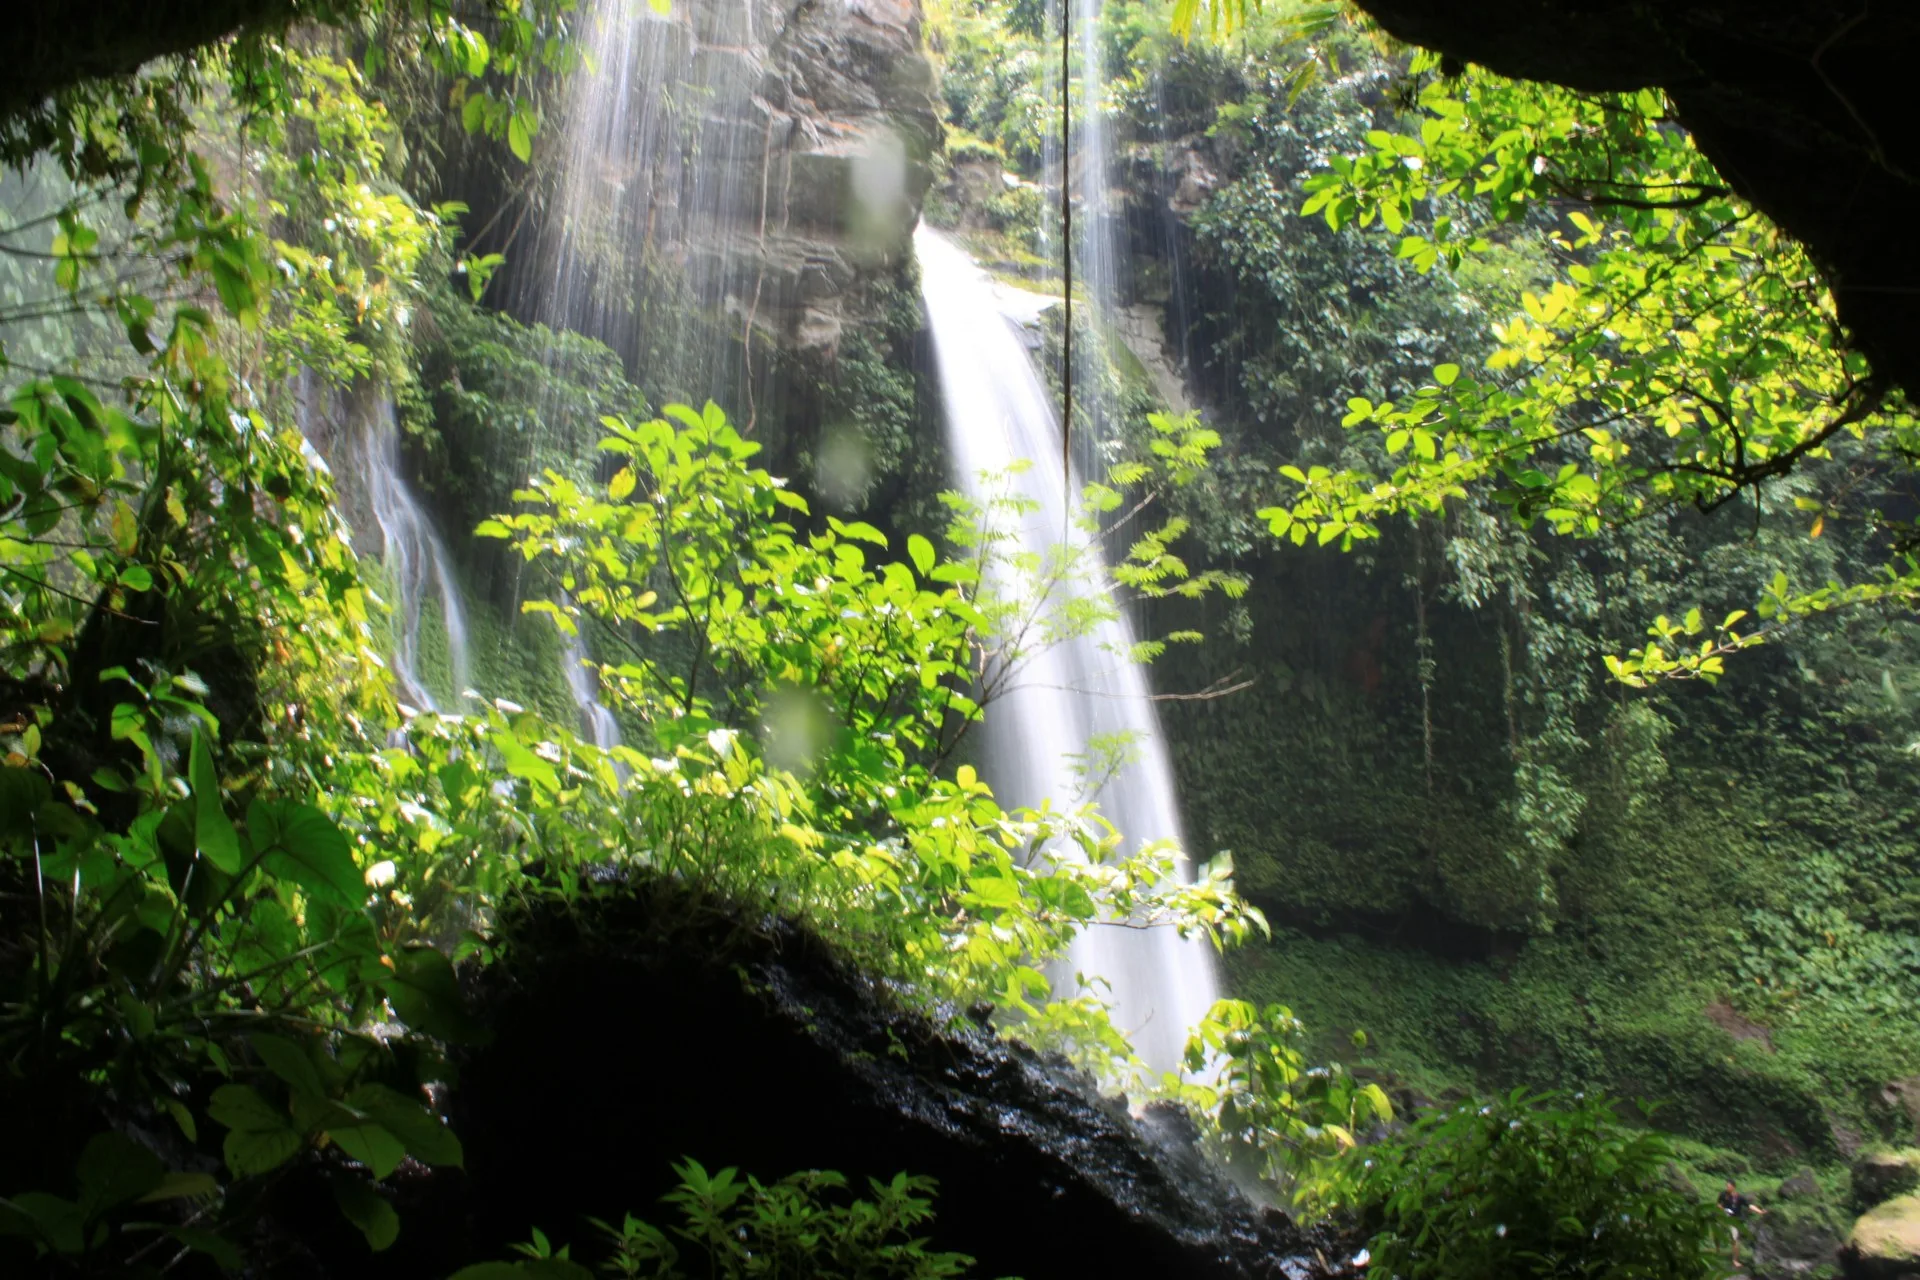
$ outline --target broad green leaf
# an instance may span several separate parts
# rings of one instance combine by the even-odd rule
[[[32,1191],[13,1195],[9,1200],[0,1200],[0,1236],[13,1235],[39,1239],[57,1254],[78,1255],[85,1249],[86,1214],[79,1204],[47,1193]]]
[[[326,1126],[326,1135],[348,1155],[368,1168],[376,1180],[386,1178],[405,1157],[406,1151],[401,1141],[383,1126],[371,1121],[356,1121],[342,1113],[336,1113],[336,1121]]]
[[[207,1111],[213,1119],[229,1128],[222,1150],[229,1167],[238,1177],[263,1174],[278,1167],[296,1154],[304,1144],[301,1135],[293,1129],[289,1117],[273,1108],[249,1086],[229,1083],[214,1092]]]
[[[919,573],[924,576],[930,572],[936,561],[936,553],[932,543],[925,537],[919,534],[909,535],[907,542],[908,554]]]
[[[230,875],[236,874],[241,870],[242,858],[238,834],[224,810],[221,793],[204,730],[196,727],[190,746],[189,777],[195,803],[195,839],[198,850],[213,866]]]
[[[308,805],[256,799],[248,808],[247,831],[267,873],[293,881],[311,895],[348,907],[357,907],[367,899],[364,876],[354,859],[348,839],[326,814]]]
[[[316,1066],[303,1048],[291,1040],[275,1035],[258,1033],[248,1038],[250,1045],[266,1066],[280,1079],[296,1090],[317,1097],[324,1097],[326,1089]]]
[[[399,1234],[400,1220],[392,1206],[365,1180],[340,1172],[329,1179],[336,1203],[347,1220],[360,1230],[373,1252],[379,1252],[391,1246]]]
[[[423,1104],[376,1082],[358,1086],[344,1099],[349,1107],[370,1117],[402,1142],[408,1155],[430,1166],[460,1167],[464,1158],[461,1145],[453,1132]]]
[[[88,1142],[79,1159],[77,1172],[80,1189],[80,1203],[87,1216],[93,1217],[111,1208],[141,1198],[158,1186],[165,1175],[165,1169],[159,1157],[147,1147],[119,1133],[110,1132],[97,1135]]]
[[[510,775],[530,782],[551,792],[559,789],[559,777],[550,763],[536,755],[517,739],[512,730],[494,733],[490,739],[501,755]]]

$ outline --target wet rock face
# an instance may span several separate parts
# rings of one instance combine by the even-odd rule
[[[599,0],[580,5],[588,66],[571,76],[534,157],[541,194],[529,209],[531,249],[512,253],[493,300],[522,318],[576,329],[607,342],[653,390],[697,403],[711,395],[739,409],[774,352],[832,360],[844,330],[869,321],[864,286],[897,278],[911,258],[911,233],[932,174],[929,160],[942,137],[917,0],[675,0],[666,17],[626,0]],[[489,193],[451,190],[478,210],[512,193]]]
[[[1920,136],[1911,127],[1910,62],[1920,43],[1920,5],[1849,0],[1395,0],[1357,0],[1394,35],[1513,76],[1551,81],[1589,90],[1619,90],[1658,85],[1669,91],[1683,123],[1733,187],[1806,245],[1830,276],[1843,320],[1877,370],[1920,394],[1920,311],[1911,302],[1920,289],[1920,244],[1903,230],[1920,187]]]
[[[1155,1115],[1150,1133],[1118,1106],[1098,1099],[1071,1070],[966,1024],[948,1029],[900,1008],[884,989],[842,965],[817,938],[782,922],[751,921],[672,889],[644,883],[577,906],[541,905],[512,925],[510,948],[479,982],[481,1010],[496,1039],[464,1061],[453,1114],[467,1151],[462,1195],[421,1215],[442,1225],[415,1234],[458,1240],[464,1258],[493,1257],[536,1224],[557,1240],[587,1240],[582,1215],[651,1214],[670,1183],[669,1162],[688,1156],[770,1178],[801,1168],[837,1168],[855,1181],[907,1171],[939,1179],[934,1243],[978,1257],[977,1275],[1067,1280],[1087,1276],[1302,1279],[1340,1274],[1318,1260],[1350,1258],[1352,1244],[1301,1230],[1281,1214],[1256,1208],[1193,1157],[1190,1135],[1173,1116]]]
[[[831,353],[844,327],[863,318],[845,307],[861,276],[895,271],[909,260],[911,233],[933,173],[928,159],[941,140],[932,66],[922,50],[917,0],[691,0],[684,13],[686,57],[668,68],[678,81],[663,91],[700,102],[701,119],[679,183],[715,193],[712,200],[696,198],[675,232],[701,300],[738,312],[767,339],[788,350]],[[668,183],[656,184],[651,224],[660,227],[659,207],[682,203]],[[662,92],[645,66],[636,69],[643,93]]]

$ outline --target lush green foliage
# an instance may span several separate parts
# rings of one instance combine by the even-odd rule
[[[1372,131],[1361,155],[1332,157],[1302,210],[1322,213],[1331,227],[1374,224],[1401,238],[1397,253],[1425,269],[1490,249],[1504,229],[1538,216],[1543,205],[1567,208],[1548,236],[1557,278],[1491,331],[1496,343],[1479,373],[1451,361],[1434,366],[1432,382],[1399,402],[1352,398],[1343,426],[1376,425],[1398,465],[1385,478],[1370,470],[1284,469],[1298,494],[1264,512],[1275,535],[1323,544],[1375,536],[1380,514],[1436,511],[1484,482],[1523,527],[1542,519],[1559,533],[1587,536],[1683,504],[1708,512],[1793,472],[1806,461],[1837,461],[1829,493],[1798,497],[1817,537],[1829,516],[1863,523],[1870,538],[1893,532],[1895,555],[1879,574],[1796,591],[1783,569],[1754,606],[1774,623],[1847,605],[1914,599],[1916,572],[1876,495],[1858,496],[1859,475],[1903,471],[1914,452],[1915,422],[1889,384],[1842,344],[1832,301],[1803,252],[1736,198],[1680,129],[1661,94],[1591,95],[1474,72],[1453,78],[1431,75],[1435,59],[1414,58],[1407,127]],[[1763,638],[1737,629],[1744,609],[1713,623],[1690,611],[1681,625],[1656,620],[1649,644],[1613,663],[1615,675],[1633,684],[1662,677],[1718,678],[1726,655]],[[1431,209],[1432,222],[1409,233],[1409,223]]]
[[[685,1280],[692,1275],[727,1280],[829,1277],[851,1280],[931,1280],[968,1274],[973,1260],[965,1255],[928,1249],[926,1240],[909,1234],[933,1219],[934,1180],[901,1174],[890,1180],[869,1179],[869,1196],[851,1194],[845,1176],[833,1171],[807,1170],[765,1184],[730,1167],[711,1173],[691,1158],[674,1167],[681,1183],[662,1200],[679,1214],[680,1222],[665,1231],[629,1213],[618,1225],[595,1221],[611,1251],[597,1268],[606,1275],[655,1280]],[[458,1271],[452,1280],[510,1280],[514,1277],[584,1280],[593,1273],[570,1258],[571,1245],[555,1250],[544,1234],[536,1230],[530,1243],[519,1247],[525,1261],[480,1264]]]
[[[1205,1119],[1210,1142],[1228,1164],[1261,1179],[1299,1205],[1315,1211],[1350,1202],[1356,1193],[1352,1162],[1341,1158],[1395,1117],[1392,1103],[1377,1083],[1358,1080],[1338,1061],[1310,1066],[1305,1029],[1286,1007],[1270,1004],[1263,1009],[1239,1000],[1218,1001],[1188,1041],[1184,1065],[1191,1074],[1167,1085],[1166,1091]],[[1364,1033],[1354,1033],[1354,1047],[1365,1047]]]
[[[1476,1280],[1481,1277],[1604,1277],[1608,1280],[1682,1279],[1725,1275],[1716,1247],[1722,1232],[1718,1210],[1671,1187],[1664,1174],[1673,1153],[1659,1135],[1620,1124],[1606,1099],[1517,1093],[1483,1106],[1462,1105],[1420,1119],[1403,1135],[1348,1157],[1362,1167],[1359,1196],[1376,1231],[1370,1243],[1373,1269],[1409,1280]]]
[[[1648,621],[1701,609],[1703,629],[1763,597],[1783,571],[1790,584],[1873,581],[1887,549],[1864,520],[1804,509],[1858,475],[1851,457],[1811,458],[1706,516],[1682,504],[1579,538],[1516,526],[1493,478],[1414,527],[1388,520],[1346,557],[1270,537],[1254,509],[1270,505],[1278,465],[1390,477],[1407,456],[1387,453],[1390,432],[1339,425],[1349,400],[1408,403],[1445,363],[1476,371],[1500,344],[1491,331],[1599,246],[1562,250],[1551,236],[1580,237],[1554,204],[1486,228],[1487,246],[1424,270],[1398,250],[1409,235],[1434,243],[1434,217],[1487,226],[1469,188],[1414,204],[1398,233],[1301,213],[1330,156],[1373,156],[1369,132],[1419,137],[1405,53],[1324,12],[1307,24],[1256,23],[1228,45],[1136,35],[1118,14],[1109,29],[1125,75],[1117,132],[1179,174],[1215,179],[1166,264],[1135,263],[1144,291],[1165,271],[1185,275],[1167,318],[1187,318],[1192,366],[1222,446],[1206,480],[1174,496],[1216,564],[1233,564],[1259,585],[1240,607],[1158,612],[1158,623],[1242,639],[1170,655],[1167,679],[1179,688],[1253,682],[1230,699],[1163,706],[1196,844],[1235,850],[1238,883],[1276,919],[1276,943],[1229,959],[1235,994],[1290,1005],[1311,1027],[1309,1058],[1344,1055],[1352,1028],[1372,1034],[1374,1065],[1430,1094],[1534,1082],[1675,1099],[1662,1122],[1760,1161],[1831,1158],[1823,1112],[1863,1131],[1907,1122],[1880,1102],[1881,1081],[1910,1073],[1920,1048],[1910,1019],[1869,1013],[1873,1002],[1906,990],[1911,882],[1912,624],[1899,614],[1865,609],[1777,633],[1715,690],[1622,689],[1603,662],[1643,648]],[[1725,1003],[1769,1030],[1773,1052],[1733,1041],[1701,1012]]]
[[[308,445],[279,423],[298,409],[252,389],[298,368],[320,381],[383,380],[469,437],[521,435],[529,384],[550,390],[555,363],[529,369],[526,333],[476,316],[425,279],[446,264],[449,209],[426,211],[392,184],[392,119],[361,71],[322,46],[272,47],[272,90],[241,136],[179,134],[263,156],[224,202],[202,163],[182,151],[185,181],[141,171],[153,192],[109,214],[96,188],[53,186],[53,207],[7,232],[53,234],[52,255],[12,254],[10,282],[55,292],[21,299],[12,320],[44,312],[76,329],[100,317],[125,334],[130,355],[54,333],[16,346],[75,372],[21,383],[5,421],[0,536],[6,549],[4,843],[8,922],[5,1097],[11,1113],[44,1096],[68,1099],[7,1162],[8,1232],[83,1269],[120,1270],[158,1257],[150,1231],[229,1262],[262,1187],[294,1160],[322,1164],[345,1216],[382,1248],[399,1226],[376,1190],[402,1157],[457,1164],[460,1150],[418,1090],[444,1073],[432,1044],[475,1035],[456,997],[448,949],[482,944],[491,904],[533,859],[563,883],[591,862],[631,858],[806,916],[924,996],[992,997],[1011,1016],[1041,1016],[1049,994],[1038,967],[1100,910],[1235,936],[1255,922],[1216,876],[1174,888],[1164,847],[1116,861],[1117,835],[1090,813],[1003,814],[970,771],[937,772],[973,713],[968,675],[983,636],[978,564],[941,564],[924,537],[907,542],[911,564],[865,565],[879,531],[853,521],[803,535],[778,517],[806,506],[747,460],[753,451],[715,410],[612,430],[611,449],[633,460],[587,498],[585,459],[560,456],[529,493],[550,511],[504,519],[564,593],[546,607],[563,624],[582,611],[633,657],[599,671],[610,698],[640,731],[634,746],[605,753],[510,702],[401,724],[376,652],[379,612]],[[629,408],[634,393],[600,349],[580,341],[563,413]],[[159,1172],[103,1188],[92,1152],[120,1148],[115,1128],[169,1123]],[[497,377],[418,381],[406,335],[430,302],[454,362]],[[164,1169],[199,1143],[220,1143],[230,1179],[175,1178]],[[1162,533],[1135,566],[1144,588],[1179,573]],[[490,479],[444,466],[450,506],[486,501]],[[141,1196],[203,1200],[179,1220],[139,1226]],[[500,128],[523,156],[529,128],[516,107]],[[486,98],[468,96],[468,127],[491,128]],[[409,1035],[373,1037],[373,1021],[402,1023]],[[201,292],[219,296],[226,322],[198,306]]]
[[[604,754],[573,748],[630,838],[607,848],[748,898],[769,894],[782,909],[811,918],[874,964],[950,997],[994,999],[1008,1016],[1037,1015],[1049,988],[1039,967],[1096,915],[1129,915],[1239,937],[1258,922],[1226,890],[1225,869],[1185,886],[1169,877],[1171,849],[1155,845],[1116,859],[1120,836],[1088,809],[1004,813],[968,766],[949,778],[937,769],[979,711],[972,694],[981,637],[1007,635],[993,620],[1020,606],[975,589],[998,576],[984,566],[1004,549],[976,539],[977,559],[947,562],[918,534],[908,539],[909,562],[869,563],[869,548],[887,545],[873,526],[829,517],[824,530],[802,535],[784,516],[806,513],[806,501],[750,462],[756,451],[711,404],[702,412],[670,405],[667,417],[636,425],[609,418],[603,448],[623,463],[603,485],[583,486],[552,471],[520,495],[533,509],[484,523],[481,533],[507,539],[528,562],[549,562],[564,597],[526,604],[568,631],[590,618],[609,635],[634,635],[632,660],[596,664],[604,696],[648,735]],[[1014,643],[1028,647],[1057,637],[1021,636]],[[1021,651],[998,651],[996,662],[1017,663]]]

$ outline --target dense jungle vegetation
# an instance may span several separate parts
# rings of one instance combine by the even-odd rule
[[[1231,697],[1165,706],[1195,844],[1233,851],[1239,888],[1265,909],[1275,937],[1228,957],[1234,994],[1290,1005],[1323,1055],[1364,1030],[1368,1064],[1418,1098],[1529,1084],[1656,1098],[1699,1178],[1836,1168],[1863,1142],[1913,1139],[1903,1085],[1916,1063],[1915,980],[1911,418],[1899,393],[1846,350],[1814,269],[1712,172],[1651,93],[1601,99],[1441,66],[1322,6],[1266,15],[1224,40],[1181,41],[1158,6],[1108,6],[1100,29],[1129,162],[1133,299],[1161,311],[1170,355],[1222,441],[1206,480],[1180,497],[1212,564],[1249,575],[1246,600],[1170,614],[1216,638],[1158,664],[1161,687],[1180,692],[1252,682]],[[1047,51],[1019,10],[954,5],[942,24],[953,166],[992,164],[1033,179],[1045,140]],[[981,202],[953,181],[947,217],[1012,276],[1027,271],[1040,223],[1016,186]],[[1123,367],[1113,377],[1151,403],[1153,382]]]
[[[514,913],[662,878],[732,910],[798,919],[907,1007],[1069,1054],[1105,1085],[1185,1109],[1206,1148],[1276,1203],[1338,1220],[1399,1276],[1721,1275],[1722,1220],[1686,1177],[1812,1172],[1810,1194],[1778,1216],[1831,1233],[1855,1147],[1914,1139],[1920,981],[1911,466],[1918,440],[1901,391],[1848,349],[1811,263],[1722,184],[1651,93],[1594,96],[1438,64],[1334,6],[1278,6],[1213,39],[1172,5],[1111,3],[1099,27],[1137,189],[1129,299],[1156,307],[1201,414],[1169,413],[1141,358],[1116,356],[1108,377],[1129,416],[1087,510],[1149,516],[1112,533],[1121,587],[1174,646],[1155,669],[1163,689],[1249,688],[1167,707],[1196,853],[1232,852],[1181,884],[1165,845],[1133,851],[1091,807],[1003,808],[966,759],[998,672],[1121,608],[1077,552],[1025,557],[1004,531],[1023,503],[938,496],[906,278],[866,283],[872,314],[806,412],[871,444],[872,484],[822,493],[819,441],[668,399],[674,379],[587,336],[515,318],[487,290],[505,263],[464,226],[456,174],[536,187],[560,90],[582,59],[572,2],[308,5],[117,75],[76,78],[0,118],[0,764],[0,1260],[58,1275],[271,1274],[305,1195],[381,1251],[395,1245],[406,1178],[464,1162],[445,1104],[462,1051],[486,1039],[461,976],[507,956]],[[931,1242],[939,1191],[913,1170],[746,1170],[705,1151],[674,1168],[677,1190],[616,1224],[525,1223],[522,1251],[462,1275],[961,1275],[971,1260]],[[1044,287],[1050,41],[1040,6],[951,3],[928,17],[951,131],[929,217],[959,226],[1011,278]],[[1099,919],[1204,935],[1224,951],[1232,993],[1194,1033],[1185,1071],[1154,1079],[1088,990],[1055,995],[1046,968]],[[344,508],[346,427],[314,412],[322,400],[389,411],[404,468],[448,533],[472,625],[472,670],[454,669],[448,612],[422,615],[414,698],[396,656],[403,569]],[[586,734],[566,680],[582,634],[619,740]],[[648,323],[719,326],[720,311],[686,296],[633,300]]]

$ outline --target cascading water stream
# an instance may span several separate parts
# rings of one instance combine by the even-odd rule
[[[1085,636],[1046,647],[1024,662],[1007,690],[991,703],[982,726],[982,772],[1009,805],[1070,804],[1085,788],[1074,764],[1097,755],[1100,743],[1126,735],[1135,753],[1090,796],[1133,848],[1157,840],[1181,841],[1182,829],[1169,758],[1142,669],[1127,657],[1135,641],[1124,613]],[[992,496],[983,479],[1025,459],[1037,465],[1018,480],[1022,494],[1037,504],[1017,533],[1020,551],[1043,556],[1062,536],[1073,512],[1057,470],[1044,464],[1060,455],[1060,430],[1053,402],[993,285],[962,251],[936,233],[923,229],[916,236],[923,290],[945,409],[947,441],[963,487],[978,501]],[[1182,939],[1171,928],[1139,928],[1121,920],[1092,926],[1076,941],[1070,959],[1078,973],[1106,981],[1115,1019],[1150,1068],[1175,1069],[1188,1032],[1217,999],[1217,978],[1207,942]],[[1096,546],[1087,550],[1097,579],[1085,589],[1106,590],[1105,567]]]
[[[380,558],[392,597],[388,662],[403,701],[419,709],[442,710],[443,705],[421,672],[423,622],[427,602],[437,596],[446,652],[449,703],[457,703],[469,684],[468,623],[446,547],[402,475],[397,422],[392,401],[384,392],[364,388],[351,395],[318,385],[312,374],[302,372],[296,386],[297,413],[308,440],[329,440],[336,460],[335,467],[358,492],[347,495],[350,512],[364,503],[360,524],[369,514],[380,533]]]
[[[570,639],[564,657],[565,674],[570,694],[580,714],[588,739],[602,751],[622,744],[623,739],[615,717],[600,699],[596,680],[589,670],[590,656],[583,637],[576,635]]]
[[[1093,435],[1081,457],[1098,460],[1115,434],[1114,411],[1105,375],[1118,300],[1121,248],[1112,206],[1114,142],[1108,116],[1106,67],[1099,37],[1099,19],[1104,0],[1070,0],[1080,56],[1079,74],[1082,117],[1077,148],[1069,158],[1068,181],[1077,163],[1077,210],[1073,251],[1077,262],[1075,273],[1092,321],[1076,339],[1076,393],[1084,407]]]
[[[390,664],[404,696],[426,709],[439,710],[442,706],[422,678],[419,665],[423,604],[430,592],[437,592],[445,636],[452,697],[456,702],[468,686],[469,672],[467,626],[458,588],[444,544],[402,477],[395,414],[390,398],[377,396],[353,450],[382,538],[382,562],[395,595]]]

